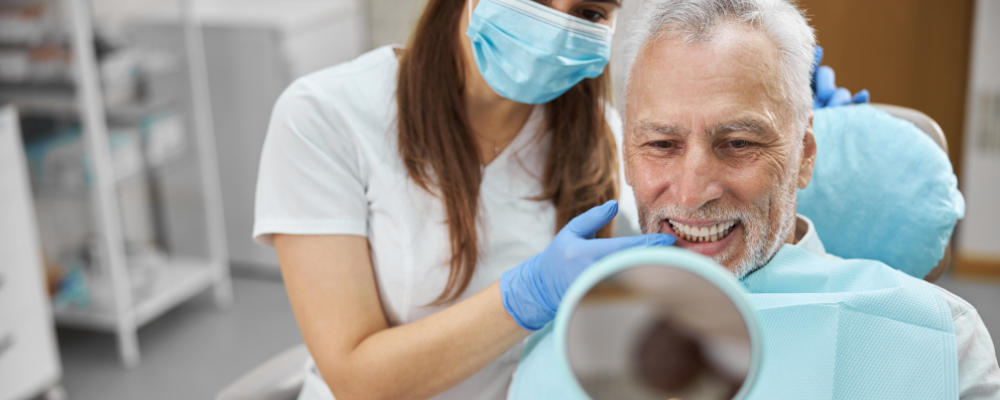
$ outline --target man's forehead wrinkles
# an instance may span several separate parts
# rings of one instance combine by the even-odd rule
[[[729,132],[744,131],[760,136],[765,136],[775,131],[770,123],[765,120],[752,116],[743,116],[711,126],[706,128],[704,135],[711,137],[718,136]]]
[[[730,132],[745,131],[760,137],[769,135],[775,132],[775,128],[764,118],[759,118],[755,116],[742,116],[712,125],[706,126],[702,134],[707,140]],[[690,130],[680,125],[658,122],[647,120],[641,120],[637,122],[640,133],[680,137],[685,136]]]

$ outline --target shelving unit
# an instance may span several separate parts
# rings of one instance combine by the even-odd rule
[[[0,103],[15,101],[22,114],[39,114],[62,116],[78,116],[79,112],[77,95],[72,85],[64,84],[49,85],[41,84],[0,84]],[[172,103],[172,99],[162,98],[156,98],[135,104],[130,104],[112,107],[104,107],[108,120],[133,120],[165,108]]]
[[[170,261],[165,270],[165,276],[161,277],[153,290],[154,295],[141,299],[136,299],[131,310],[136,326],[142,326],[197,294],[213,286],[215,281],[212,271],[219,267],[203,260],[189,259],[180,259]],[[67,308],[56,313],[57,322],[62,326],[98,330],[117,330],[118,318],[111,310],[103,310]]]
[[[194,139],[198,162],[209,254],[205,259],[168,258],[162,262],[162,274],[142,296],[135,296],[131,284],[118,193],[120,183],[114,176],[109,143],[108,120],[123,119],[132,120],[165,107],[172,99],[161,99],[127,106],[107,108],[102,91],[94,39],[90,0],[49,0],[61,2],[66,15],[76,80],[75,85],[0,84],[0,101],[12,101],[28,113],[35,112],[61,116],[78,116],[83,130],[84,145],[91,161],[92,181],[90,193],[94,226],[98,239],[98,265],[109,278],[113,308],[65,308],[54,313],[58,325],[112,332],[116,334],[120,359],[127,368],[136,367],[140,361],[137,329],[200,293],[212,288],[216,305],[226,309],[232,302],[232,294],[213,127],[201,30],[193,17],[191,0],[178,0],[183,30],[184,44],[193,108]]]

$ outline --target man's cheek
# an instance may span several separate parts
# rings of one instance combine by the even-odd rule
[[[728,168],[722,175],[729,192],[733,194],[745,204],[756,203],[770,195],[776,185],[785,179],[781,176],[781,170],[776,168],[777,161],[769,157],[764,157],[739,168]]]
[[[797,161],[792,152],[793,150],[792,146],[785,145],[762,149],[744,160],[741,164],[738,169],[753,174],[760,180],[764,181],[779,182],[783,180],[785,170],[789,171],[793,162]]]
[[[667,200],[662,197],[668,194],[668,189],[670,185],[670,180],[668,174],[661,169],[655,168],[642,168],[635,171],[633,178],[633,186],[636,197],[648,204],[656,203],[660,200]]]

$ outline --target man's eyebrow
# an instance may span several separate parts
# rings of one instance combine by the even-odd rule
[[[684,130],[682,127],[675,125],[666,125],[649,121],[639,121],[639,130],[647,132],[653,132],[661,135],[678,137],[683,136]]]
[[[767,135],[773,131],[769,124],[762,120],[752,117],[746,117],[723,123],[707,128],[705,132],[706,136],[715,137],[729,132],[744,131],[749,132],[759,137]]]
[[[583,0],[582,3],[606,3],[615,5],[617,8],[621,8],[621,4],[619,0]]]

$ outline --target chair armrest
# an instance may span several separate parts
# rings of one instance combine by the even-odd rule
[[[216,396],[216,400],[296,400],[304,381],[309,354],[308,350],[304,344],[300,344],[279,354],[248,373],[224,389]]]

